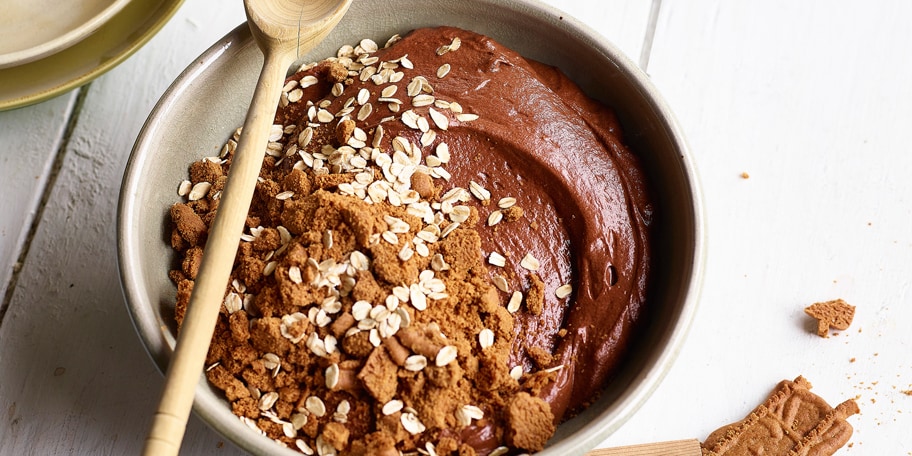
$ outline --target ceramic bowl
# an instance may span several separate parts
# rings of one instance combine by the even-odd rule
[[[641,156],[655,192],[657,213],[656,260],[650,298],[651,316],[626,362],[589,408],[560,426],[542,455],[582,454],[616,431],[647,399],[672,365],[694,316],[700,285],[704,254],[704,223],[697,181],[685,141],[671,111],[642,71],[602,36],[559,11],[530,0],[479,1],[424,0],[419,8],[410,0],[386,0],[382,2],[356,1],[337,29],[303,61],[312,61],[334,55],[337,47],[368,37],[382,43],[394,33],[403,33],[420,26],[451,25],[486,34],[528,57],[559,67],[591,96],[615,108],[621,120],[631,147]],[[168,243],[170,231],[168,209],[177,199],[177,184],[184,179],[190,162],[215,154],[243,120],[263,58],[243,23],[193,62],[161,98],[138,137],[125,172],[118,216],[118,246],[122,283],[128,307],[142,342],[160,369],[165,370],[176,339],[172,313],[176,289],[166,274],[176,258]],[[231,413],[227,401],[200,376],[193,410],[213,428],[244,449],[256,454],[297,454],[252,431]]]

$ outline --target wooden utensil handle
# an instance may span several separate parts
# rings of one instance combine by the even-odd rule
[[[268,52],[251,104],[215,218],[212,224],[197,277],[173,356],[167,372],[164,389],[144,449],[145,456],[177,456],[193,400],[195,389],[200,377],[216,323],[220,306],[224,296],[263,159],[286,71],[293,59],[293,55],[275,55]]]
[[[695,439],[682,440],[636,445],[612,448],[598,449],[590,451],[586,456],[701,456],[702,452],[700,442]]]

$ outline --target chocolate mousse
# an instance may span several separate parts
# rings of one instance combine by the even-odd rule
[[[416,29],[381,46],[370,40],[341,48],[335,58],[304,66],[288,79],[209,357],[208,379],[225,393],[236,414],[269,437],[307,454],[396,454],[420,449],[438,454],[502,454],[542,450],[558,424],[590,403],[620,364],[645,309],[650,260],[649,226],[653,210],[639,160],[625,145],[619,121],[611,110],[588,97],[557,69],[524,58],[487,37],[455,28]],[[170,275],[179,286],[175,313],[180,324],[205,241],[205,228],[212,220],[237,139],[237,134],[218,157],[195,162],[182,189],[188,199],[172,207],[173,243],[183,262]]]

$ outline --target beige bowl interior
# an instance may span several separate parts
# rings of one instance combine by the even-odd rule
[[[561,426],[543,455],[583,454],[619,428],[655,389],[675,359],[694,314],[703,263],[703,219],[696,179],[683,138],[669,111],[645,75],[612,45],[591,30],[554,9],[529,1],[459,1],[427,0],[418,5],[407,0],[388,0],[381,2],[356,1],[338,28],[302,63],[333,55],[338,47],[368,37],[382,43],[394,33],[403,33],[420,26],[453,25],[486,34],[527,56],[561,68],[590,95],[614,107],[622,119],[629,143],[643,158],[657,197],[656,269],[652,286],[650,318],[633,352],[619,374],[606,387],[595,404]],[[178,200],[177,185],[186,178],[187,166],[196,159],[217,154],[222,144],[242,122],[263,59],[243,23],[193,62],[162,97],[139,135],[125,172],[118,216],[118,246],[122,285],[138,334],[159,368],[164,371],[176,340],[172,313],[175,288],[166,275],[175,257],[169,246],[168,207]],[[251,431],[232,414],[220,391],[212,389],[201,375],[194,409],[208,424],[241,447],[255,454],[296,454]]]

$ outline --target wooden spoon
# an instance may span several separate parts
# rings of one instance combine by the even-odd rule
[[[593,450],[585,454],[587,456],[702,456],[702,451],[699,441],[695,439],[684,440],[654,443]]]
[[[169,367],[158,409],[145,442],[144,455],[151,456],[177,455],[184,434],[196,387],[199,381],[248,211],[287,71],[296,58],[314,48],[340,20],[349,7],[351,0],[245,0],[244,5],[252,35],[265,56],[264,62],[216,215],[211,227],[194,288]]]

